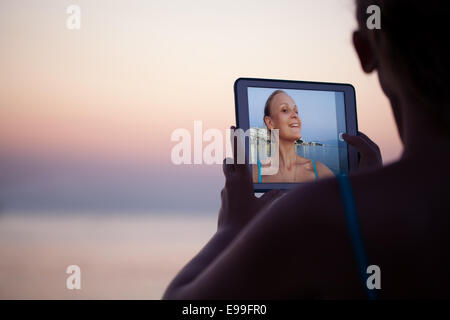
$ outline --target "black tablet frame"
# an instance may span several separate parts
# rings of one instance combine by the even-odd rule
[[[236,122],[237,128],[247,131],[250,125],[249,120],[248,92],[247,88],[252,87],[290,89],[312,90],[325,91],[338,91],[344,93],[344,99],[346,123],[346,132],[351,135],[356,135],[358,131],[356,107],[355,89],[351,84],[341,83],[334,83],[288,80],[249,78],[238,78],[234,84],[235,106]],[[266,192],[273,189],[290,189],[302,183],[253,183],[255,192]],[[350,172],[358,167],[358,154],[356,149],[348,144],[348,167]],[[249,143],[245,143],[245,148],[246,156],[249,160]],[[251,167],[249,164],[249,169],[251,172]]]

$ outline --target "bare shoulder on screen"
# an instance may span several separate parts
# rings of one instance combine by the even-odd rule
[[[334,174],[326,165],[319,161],[316,161],[316,166],[319,178],[333,177],[334,175]]]

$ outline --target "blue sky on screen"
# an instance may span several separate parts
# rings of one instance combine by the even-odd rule
[[[302,139],[306,141],[315,141],[317,142],[337,139],[336,109],[335,98],[335,93],[331,91],[298,90],[287,89],[285,91],[296,103],[302,123]],[[269,96],[277,88],[254,88],[250,87],[248,90],[250,127],[263,127],[264,106],[266,101]]]

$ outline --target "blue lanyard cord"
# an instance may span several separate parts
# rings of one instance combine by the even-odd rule
[[[318,175],[316,167],[316,163],[315,160],[312,160],[313,164],[314,171],[316,180],[318,180]]]
[[[258,182],[261,183],[262,183],[261,170],[261,163],[258,159],[257,163],[258,165]]]
[[[368,260],[361,235],[357,217],[357,213],[352,189],[349,177],[345,174],[341,174],[337,176],[345,211],[349,232],[357,262],[358,267],[363,286],[369,300],[376,300],[376,294],[374,290],[367,287],[367,282],[368,276],[367,274]]]

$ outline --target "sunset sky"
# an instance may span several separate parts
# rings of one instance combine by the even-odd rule
[[[402,150],[388,101],[381,91],[376,74],[367,75],[362,72],[351,42],[351,34],[356,25],[352,0],[209,1],[81,0],[16,0],[0,2],[0,210],[157,210],[161,212],[184,211],[194,212],[217,211],[220,190],[224,181],[220,165],[175,166],[170,160],[171,150],[176,143],[170,140],[171,132],[179,127],[193,131],[193,120],[202,120],[204,129],[215,128],[224,130],[234,123],[234,106],[233,83],[238,77],[246,77],[352,83],[356,90],[359,129],[379,144],[386,164],[398,158]],[[71,3],[81,7],[81,30],[66,29],[67,8]]]

